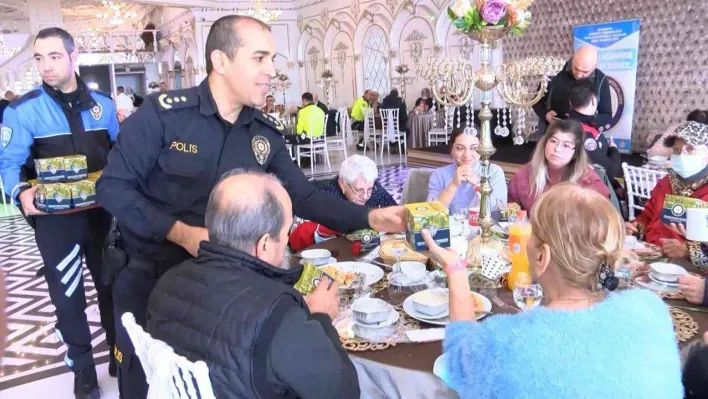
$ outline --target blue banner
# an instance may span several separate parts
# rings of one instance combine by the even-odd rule
[[[638,19],[624,21],[578,26],[573,28],[575,50],[586,45],[590,45],[598,49],[598,64],[597,68],[607,75],[611,90],[613,116],[609,123],[598,128],[606,135],[614,138],[618,148],[622,152],[629,152],[631,145],[636,85],[636,77],[638,61],[639,33],[640,24]]]

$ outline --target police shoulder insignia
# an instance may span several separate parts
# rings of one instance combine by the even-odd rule
[[[3,126],[0,130],[0,140],[3,148],[7,146],[9,143],[12,137],[13,130],[9,127],[7,126]]]
[[[267,125],[272,127],[282,134],[284,131],[284,127],[282,123],[277,119],[268,114],[265,114],[261,111],[254,108],[254,116],[263,122]]]
[[[97,102],[90,110],[92,117],[97,121],[101,119],[103,112],[103,108],[101,104]]]
[[[584,147],[587,151],[591,152],[596,150],[597,148],[597,142],[592,138],[587,138],[584,142]]]
[[[196,106],[199,104],[199,100],[198,91],[192,89],[178,90],[157,94],[157,101],[160,110],[167,110],[184,108]]]
[[[264,165],[270,153],[270,144],[268,140],[264,137],[259,135],[260,136],[255,136],[252,140],[252,149],[257,161],[260,165]]]

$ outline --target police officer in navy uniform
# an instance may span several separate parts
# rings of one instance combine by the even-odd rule
[[[111,143],[116,140],[118,125],[113,99],[104,94],[90,89],[74,72],[78,56],[72,36],[60,28],[45,28],[37,34],[34,44],[34,56],[43,84],[10,104],[4,113],[4,124],[0,131],[0,173],[7,192],[35,228],[35,239],[44,264],[42,270],[57,317],[56,334],[68,347],[65,362],[75,374],[75,397],[80,398],[100,398],[91,344],[92,338],[85,313],[86,303],[81,263],[84,257],[96,288],[101,319],[109,346],[113,347],[115,332],[110,288],[101,282],[102,250],[111,222],[111,216],[100,207],[68,214],[42,214],[34,204],[37,187],[28,182],[36,176],[33,160],[71,155],[85,155],[89,172],[101,171],[106,163]],[[109,373],[115,375],[115,363],[111,360]]]
[[[380,208],[372,211],[317,190],[291,160],[283,136],[284,127],[276,120],[258,110],[265,102],[271,80],[275,75],[275,44],[268,25],[256,19],[242,16],[228,16],[215,21],[208,35],[205,51],[208,77],[198,87],[155,94],[148,97],[138,111],[123,123],[117,144],[110,153],[108,165],[97,185],[99,202],[117,218],[119,234],[115,236],[107,256],[117,269],[113,285],[119,367],[119,386],[122,398],[145,398],[147,391],[145,377],[128,336],[119,322],[123,313],[131,311],[140,325],[145,327],[148,298],[157,280],[166,270],[197,254],[200,242],[208,239],[203,220],[210,192],[221,175],[235,168],[258,169],[274,174],[281,180],[291,196],[295,214],[342,231],[371,227],[380,231],[403,232],[403,207]],[[175,298],[175,306],[189,306]]]

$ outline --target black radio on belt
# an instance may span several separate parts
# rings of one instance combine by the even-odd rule
[[[117,222],[115,218],[113,218],[110,229],[103,252],[103,264],[102,281],[104,285],[111,285],[115,276],[127,263],[127,256],[123,248],[122,236],[117,226]]]

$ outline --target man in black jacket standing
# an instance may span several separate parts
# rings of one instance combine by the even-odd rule
[[[576,80],[587,79],[593,82],[598,95],[596,125],[601,127],[607,124],[612,117],[612,108],[610,86],[606,75],[597,68],[598,58],[597,50],[593,46],[586,45],[578,49],[571,60],[564,67],[550,82],[545,95],[533,108],[539,118],[539,134],[544,134],[547,126],[556,119],[564,119],[569,117],[570,108],[569,101],[569,92]]]
[[[261,171],[234,170],[222,178],[211,193],[205,217],[210,242],[201,242],[198,256],[171,269],[159,281],[150,298],[148,309],[148,331],[156,338],[164,341],[191,361],[203,360],[208,364],[210,379],[217,398],[359,398],[360,393],[356,370],[340,342],[332,321],[338,312],[339,299],[336,282],[322,281],[312,294],[304,298],[292,287],[302,272],[302,266],[290,267],[286,253],[289,229],[293,222],[292,203],[287,192],[276,178]]]
[[[389,95],[384,98],[381,104],[380,109],[398,109],[399,129],[400,132],[407,132],[407,108],[404,99],[401,98],[397,89],[392,89]],[[395,142],[391,142],[392,151],[396,152],[398,150],[398,146],[394,147]]]

